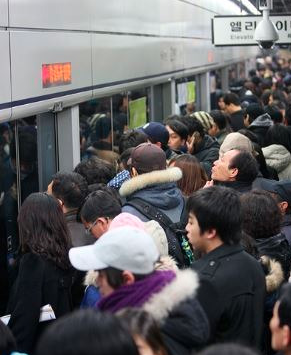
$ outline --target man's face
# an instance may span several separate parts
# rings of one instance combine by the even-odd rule
[[[99,271],[97,279],[97,284],[102,297],[103,297],[107,296],[114,292],[114,289],[109,285],[106,274],[103,270]]]
[[[91,234],[92,235],[97,239],[99,239],[102,235],[108,231],[111,220],[109,218],[105,217],[99,217],[93,222],[89,222],[85,221],[82,217],[81,219],[84,226],[87,234]]]
[[[217,160],[213,164],[211,177],[213,180],[220,181],[235,181],[235,177],[237,174],[237,169],[235,168],[229,168],[229,166],[232,160],[239,152],[235,150],[232,150],[225,153]]]
[[[197,251],[205,252],[206,251],[205,240],[203,237],[203,233],[201,234],[200,226],[196,217],[196,216],[192,213],[190,211],[188,219],[188,223],[186,226],[187,235],[188,239],[194,250],[199,250]]]
[[[223,97],[220,97],[218,101],[218,104],[219,110],[224,111],[225,111],[226,106],[224,101]]]
[[[169,133],[169,138],[168,145],[170,148],[171,149],[176,150],[180,150],[182,146],[186,145],[185,144],[185,140],[184,140],[175,132],[167,125],[166,127]]]
[[[270,322],[270,328],[272,336],[272,338],[271,342],[273,350],[278,351],[284,350],[288,345],[289,341],[289,339],[286,340],[286,327],[285,329],[283,328],[287,326],[280,326],[280,320],[278,314],[279,302],[276,302],[276,303],[273,310],[273,316]]]

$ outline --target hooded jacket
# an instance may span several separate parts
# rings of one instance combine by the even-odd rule
[[[259,116],[252,122],[248,128],[251,131],[255,134],[258,140],[259,145],[262,147],[266,146],[265,145],[265,137],[269,127],[273,125],[273,122],[269,114],[265,113],[265,114]]]
[[[208,135],[205,135],[200,143],[197,145],[193,154],[196,157],[203,167],[208,177],[212,176],[211,175],[211,169],[214,162],[218,159],[220,146],[217,140],[214,139]]]
[[[291,180],[291,155],[289,151],[283,146],[281,145],[273,144],[261,149],[262,150],[265,157],[267,165],[275,169],[277,172],[280,180],[287,179]]]
[[[182,172],[179,168],[175,167],[169,169],[154,171],[136,176],[123,184],[119,191],[120,195],[128,200],[135,198],[141,199],[159,209],[164,213],[175,223],[180,221],[180,217],[184,207],[184,200],[181,192],[176,186],[175,182],[182,178]],[[149,220],[132,206],[126,205],[122,207],[122,212],[127,212],[136,216],[146,223]]]

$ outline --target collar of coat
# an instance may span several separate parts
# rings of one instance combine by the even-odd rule
[[[199,284],[197,273],[192,270],[188,269],[186,270],[180,270],[176,272],[176,278],[170,283],[162,289],[159,293],[155,294],[144,304],[142,308],[149,313],[154,317],[156,321],[160,322],[167,318],[173,309],[181,303],[192,297],[194,297],[198,288]]]
[[[123,197],[131,195],[135,192],[145,188],[146,187],[158,184],[173,182],[179,181],[182,177],[182,172],[180,168],[176,167],[172,167],[164,170],[160,170],[154,171],[136,176],[127,181],[123,183],[119,191],[120,195]]]

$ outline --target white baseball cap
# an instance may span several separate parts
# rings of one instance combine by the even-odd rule
[[[137,274],[150,274],[154,269],[154,265],[159,257],[159,253],[155,244],[150,235],[140,229],[126,226],[113,229],[107,232],[98,240],[92,245],[72,248],[69,252],[69,258],[72,264],[76,269],[84,271],[91,270],[100,270],[112,267],[121,270],[127,270]]]

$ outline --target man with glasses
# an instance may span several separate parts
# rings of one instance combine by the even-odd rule
[[[107,232],[111,222],[114,217],[121,213],[121,203],[114,191],[111,188],[103,186],[102,190],[98,190],[93,192],[89,194],[84,203],[80,213],[83,224],[85,226],[86,234],[94,237],[98,239],[106,232]]]

